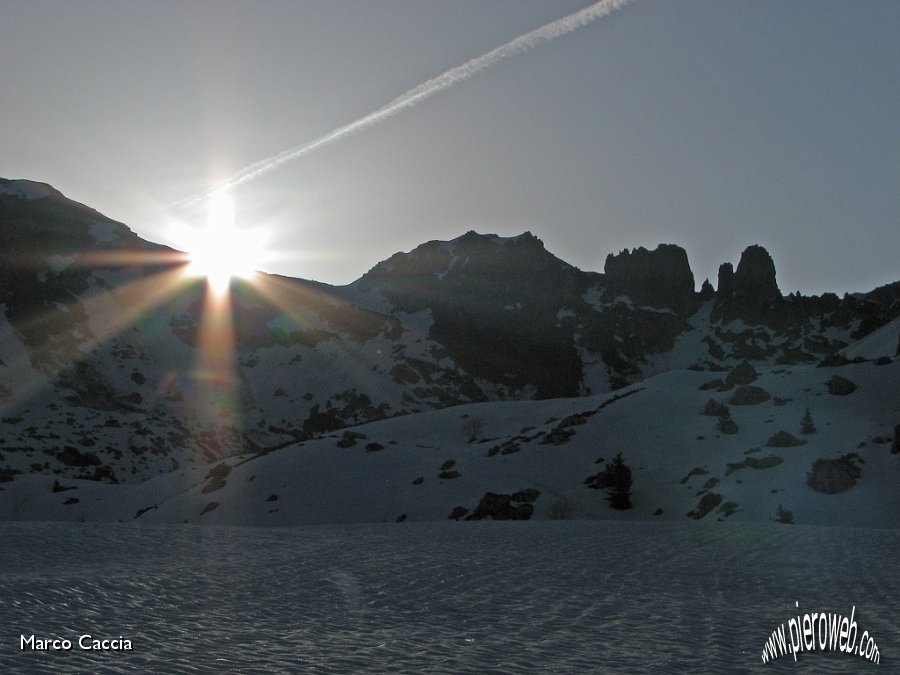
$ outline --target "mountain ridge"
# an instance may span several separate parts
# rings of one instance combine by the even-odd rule
[[[184,254],[142,240],[130,229],[40,183],[0,179],[0,242],[7,253],[0,266],[0,479],[32,474],[61,479],[131,483],[249,453],[270,453],[363,424],[466,404],[611,395],[661,373],[687,370],[726,373],[746,361],[757,368],[840,367],[853,362],[893,358],[895,354],[844,354],[857,341],[885,327],[891,332],[900,313],[900,281],[862,295],[782,296],[768,251],[757,246],[746,248],[735,271],[725,263],[716,290],[706,283],[697,293],[685,250],[671,243],[608,254],[603,273],[582,271],[553,255],[532,232],[509,238],[470,231],[452,240],[428,242],[378,263],[354,283],[342,287],[269,274],[231,283],[229,331],[216,334],[208,310],[210,298],[202,281],[183,278]],[[889,334],[870,341],[881,350],[894,339]]]

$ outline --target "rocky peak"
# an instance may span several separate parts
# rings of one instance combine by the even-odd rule
[[[501,237],[495,234],[484,234],[470,231],[450,241],[430,241],[407,253],[399,252],[374,267],[354,284],[363,293],[375,287],[389,292],[408,287],[418,295],[456,285],[464,279],[501,283],[505,287],[522,285],[524,279],[569,272],[575,269],[546,250],[542,241],[529,232],[513,237]]]
[[[758,245],[751,245],[744,250],[734,276],[734,290],[738,300],[751,303],[766,304],[774,300],[778,300],[782,297],[776,281],[776,272],[774,262],[766,249]]]
[[[736,272],[730,263],[720,265],[714,317],[723,317],[726,321],[738,316],[751,321],[768,322],[775,318],[772,312],[781,304],[782,296],[776,281],[776,272],[773,260],[765,248],[758,245],[751,245],[743,251]]]
[[[609,254],[606,259],[604,269],[608,289],[614,296],[627,294],[636,304],[657,307],[669,307],[679,312],[683,312],[691,308],[694,302],[694,279],[685,250],[677,245],[669,244],[660,244],[655,250],[649,251],[641,246],[631,251],[626,249],[617,255]]]
[[[734,270],[733,266],[729,261],[720,265],[718,272],[717,291],[719,302],[732,297],[734,285]]]
[[[456,362],[469,374],[517,390],[534,389],[540,397],[578,395],[581,376],[581,365],[571,333],[562,327],[557,316],[563,307],[577,307],[588,284],[597,276],[582,272],[547,251],[540,239],[527,232],[514,238],[470,232],[449,241],[432,241],[406,253],[399,253],[375,267],[354,284],[355,290],[365,293],[375,291],[397,311],[413,313],[429,309],[433,321],[428,336],[446,346]]]

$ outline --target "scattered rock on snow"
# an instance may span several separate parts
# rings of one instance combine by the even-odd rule
[[[687,516],[694,519],[701,519],[722,502],[722,495],[714,492],[708,492],[702,496],[696,508],[688,513]]]
[[[468,509],[462,506],[456,506],[454,508],[449,516],[450,519],[458,520],[464,516],[468,513]]]
[[[726,374],[725,384],[729,387],[739,385],[748,385],[755,381],[758,377],[758,373],[748,361],[744,361]]]
[[[766,443],[766,447],[778,447],[776,448],[793,447],[803,445],[808,441],[797,438],[788,432],[782,430],[771,436]]]
[[[821,458],[815,461],[807,475],[807,483],[813,490],[827,494],[834,494],[846,491],[855,485],[862,472],[854,461],[859,457],[854,453],[835,459],[829,459]]]
[[[540,492],[530,488],[511,495],[488,492],[483,496],[475,510],[467,516],[465,520],[478,520],[490,518],[496,520],[526,520],[530,518],[534,510],[532,503],[537,497]],[[519,500],[519,504],[512,503]]]
[[[733,405],[756,405],[767,401],[772,397],[764,389],[754,386],[744,385],[746,386],[739,386],[730,400],[729,403]]]
[[[849,379],[834,374],[826,383],[830,394],[842,396],[852,394],[858,386]]]

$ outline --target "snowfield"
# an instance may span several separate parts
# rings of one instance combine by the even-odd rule
[[[756,404],[730,404],[738,389],[705,388],[712,379],[725,377],[725,373],[682,371],[667,372],[611,394],[573,399],[479,403],[393,418],[334,432],[267,453],[230,457],[215,465],[198,465],[162,474],[142,483],[117,485],[26,473],[0,485],[0,518],[7,520],[129,521],[253,526],[447,520],[458,506],[470,514],[487,492],[510,495],[532,488],[540,493],[532,503],[534,518],[658,520],[681,521],[712,504],[702,518],[732,522],[771,522],[786,510],[795,524],[900,528],[899,454],[890,452],[895,425],[900,419],[900,359],[881,365],[869,361],[836,368],[796,366],[761,369],[753,385],[770,397]],[[620,452],[633,473],[632,510],[611,510],[602,490],[591,489],[584,483]],[[836,494],[817,493],[806,482],[816,459],[836,459],[851,454],[860,477],[852,487]],[[727,406],[738,429],[733,435],[717,430],[718,417],[702,414],[710,399]],[[831,394],[827,382],[836,375],[858,386],[848,395]],[[790,434],[799,445],[769,448],[779,431]],[[800,433],[801,420],[808,407],[817,430],[811,435]]]
[[[772,631],[800,612],[854,612],[860,628],[876,638],[882,661],[876,666],[849,654],[826,652],[802,654],[796,663],[787,655],[765,666],[769,672],[895,672],[900,654],[897,554],[900,536],[898,531],[734,523],[627,523],[604,521],[546,522],[414,523],[266,528],[37,523],[0,524],[4,545],[0,550],[0,659],[4,672],[334,673],[391,672],[416,673],[751,672],[761,667],[762,647]],[[76,644],[79,635],[131,640],[132,651],[82,651]],[[20,650],[21,635],[73,640],[72,651]]]

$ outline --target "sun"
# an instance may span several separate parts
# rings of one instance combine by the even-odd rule
[[[220,193],[212,196],[209,202],[206,228],[193,234],[192,241],[188,242],[190,263],[186,271],[190,276],[206,276],[210,289],[219,295],[224,294],[229,287],[232,277],[252,278],[263,259],[261,233],[241,230],[235,226],[234,204],[229,196]]]

